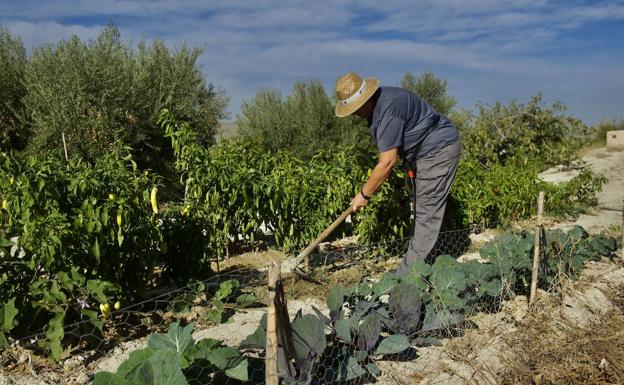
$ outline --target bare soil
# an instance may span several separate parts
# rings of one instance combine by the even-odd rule
[[[590,150],[583,155],[582,160],[588,163],[595,172],[605,175],[609,179],[598,196],[599,203],[597,207],[592,209],[587,213],[579,216],[576,220],[562,222],[556,225],[561,228],[569,228],[576,224],[581,226],[590,232],[595,233],[603,231],[616,231],[622,228],[622,209],[624,209],[624,150],[604,147],[598,147]],[[568,180],[575,175],[574,171],[559,167],[555,167],[541,174],[544,179],[553,183]]]

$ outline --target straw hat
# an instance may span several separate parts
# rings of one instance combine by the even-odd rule
[[[335,110],[335,115],[338,117],[348,116],[356,111],[372,96],[379,87],[379,80],[375,78],[369,78],[363,79],[355,73],[350,72],[337,79],[336,84],[336,95],[338,99]]]

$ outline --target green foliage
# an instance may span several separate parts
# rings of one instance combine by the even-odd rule
[[[0,199],[3,203],[0,215],[0,302],[5,321],[2,327],[0,341],[4,343],[8,334],[23,335],[34,330],[44,329],[47,338],[41,344],[56,359],[60,358],[64,341],[63,325],[80,320],[86,320],[101,333],[104,319],[109,317],[111,304],[120,299],[131,299],[168,276],[197,276],[188,273],[189,266],[168,265],[166,261],[177,261],[184,249],[172,249],[163,254],[163,223],[173,223],[168,212],[154,215],[150,201],[150,189],[159,182],[159,178],[147,172],[140,172],[125,148],[106,155],[91,163],[71,159],[67,164],[52,156],[30,156],[22,158],[2,154],[0,161]],[[197,264],[201,255],[186,259],[196,274],[210,274],[210,264]],[[176,222],[180,230],[192,229],[179,214]],[[203,228],[194,227],[195,238],[201,239]],[[154,268],[159,265],[164,267],[162,275],[156,276]],[[107,311],[98,312],[99,304],[109,306]],[[84,322],[81,327],[90,327]]]
[[[358,242],[366,244],[388,240],[393,240],[402,239],[411,236],[411,212],[409,204],[410,200],[406,186],[404,171],[396,169],[387,182],[383,184],[373,196],[368,205],[361,209],[357,215],[357,220],[356,231],[359,237]]]
[[[579,273],[584,262],[590,260],[599,260],[604,257],[612,256],[617,247],[614,239],[599,235],[591,238],[583,228],[576,226],[566,233],[561,230],[545,231],[545,248],[539,275],[540,286],[547,287],[552,285],[557,275],[562,274],[567,276],[574,277]],[[504,288],[509,292],[519,294],[528,294],[531,273],[531,256],[533,252],[534,235],[526,232],[520,233],[508,233],[485,245],[480,251],[481,256],[492,263],[497,269]]]
[[[218,255],[223,255],[231,242],[253,243],[262,236],[261,224],[271,231],[277,244],[291,250],[300,247],[316,237],[345,206],[364,179],[360,161],[350,149],[335,148],[330,151],[318,153],[307,162],[303,162],[289,152],[265,153],[253,145],[223,142],[209,150],[197,145],[196,134],[184,123],[178,122],[169,111],[163,111],[161,123],[170,137],[177,157],[176,165],[186,186],[187,196],[186,204],[200,221],[213,230],[208,236],[211,249]],[[459,228],[475,223],[486,225],[529,217],[535,210],[535,199],[539,191],[547,191],[546,211],[560,214],[572,214],[593,203],[605,179],[584,168],[578,177],[565,184],[554,186],[538,180],[538,174],[544,164],[534,155],[528,158],[519,155],[504,162],[493,162],[488,167],[472,157],[460,162],[445,220],[445,228]],[[410,235],[411,223],[408,205],[409,199],[402,170],[395,170],[388,183],[383,184],[370,203],[356,215],[353,229],[362,243],[404,238]],[[242,234],[242,240],[235,237]]]
[[[510,232],[502,235],[481,248],[481,256],[489,262],[483,263],[472,261],[461,263],[446,255],[439,256],[431,266],[420,261],[413,264],[408,273],[398,278],[388,274],[375,284],[361,283],[348,289],[337,287],[330,289],[327,299],[330,315],[337,313],[337,319],[325,319],[325,323],[333,332],[328,338],[328,346],[343,346],[340,357],[333,356],[332,360],[340,360],[335,369],[336,375],[330,380],[339,381],[356,378],[367,374],[378,375],[372,356],[401,353],[411,346],[410,340],[415,343],[433,343],[437,341],[436,336],[447,335],[468,316],[480,310],[491,311],[497,309],[502,300],[511,298],[516,295],[528,294],[528,282],[531,270],[531,258],[533,251],[533,236],[527,232],[517,233]],[[560,230],[549,231],[546,235],[544,262],[539,277],[542,286],[552,285],[557,276],[564,274],[575,277],[585,261],[614,256],[616,248],[615,239],[602,236],[590,237],[581,227],[576,227],[566,233]],[[389,298],[385,302],[379,297],[389,292]],[[390,334],[381,339],[383,334]]]
[[[421,74],[417,79],[411,72],[406,72],[401,80],[400,85],[404,88],[415,93],[430,104],[434,109],[444,116],[448,116],[457,102],[455,98],[447,94],[447,80],[436,77],[432,72],[428,72]]]
[[[0,347],[5,348],[8,344],[6,336],[17,324],[16,316],[19,312],[15,306],[15,298],[10,298],[5,302],[1,304],[0,309]]]
[[[235,310],[249,307],[257,303],[257,297],[252,293],[242,292],[239,281],[232,279],[220,283],[217,289],[214,293],[207,293],[206,286],[202,281],[198,281],[194,284],[187,285],[194,289],[190,292],[184,292],[176,296],[169,304],[167,310],[173,313],[185,313],[190,311],[192,305],[196,305],[203,304],[208,310],[202,317],[207,321],[217,324],[227,321],[230,316],[234,314]],[[207,296],[211,298],[209,301],[204,300]]]
[[[573,159],[577,151],[587,138],[587,127],[578,119],[564,114],[566,109],[565,105],[558,102],[549,107],[544,106],[541,95],[536,95],[527,104],[520,104],[514,101],[506,105],[498,103],[492,106],[480,105],[476,117],[466,112],[457,116],[462,137],[463,158],[473,159],[488,167],[496,163],[504,163],[513,158],[522,163],[535,159],[545,166],[569,162]]]
[[[26,52],[19,37],[13,37],[8,30],[0,26],[0,67],[2,70],[0,73],[0,149],[5,150],[12,148],[22,149],[27,138],[28,128],[25,124],[22,100],[26,92],[24,84],[24,73],[26,65]]]
[[[603,184],[607,182],[606,176],[595,174],[590,168],[583,166],[579,174],[567,183],[560,185],[546,185],[544,190],[548,192],[545,199],[545,208],[553,214],[566,215],[574,215],[579,213],[588,207],[598,205],[598,194],[602,189]]]
[[[110,282],[93,279],[88,280],[79,272],[79,268],[74,265],[69,273],[62,271],[58,272],[52,278],[39,277],[27,288],[27,292],[20,305],[24,314],[35,312],[35,319],[30,321],[29,326],[35,326],[44,321],[46,317],[52,316],[44,328],[46,339],[40,341],[40,346],[50,352],[53,359],[60,360],[63,347],[64,332],[63,327],[65,323],[81,319],[88,320],[95,328],[93,332],[102,334],[103,320],[99,318],[97,312],[86,308],[90,302],[95,309],[97,303],[107,304],[109,298],[113,303],[115,298],[119,298],[121,293],[119,286]],[[16,288],[15,294],[22,288]]]
[[[490,226],[501,223],[530,217],[536,210],[538,192],[546,191],[545,211],[557,215],[576,215],[583,209],[597,203],[597,196],[606,180],[603,176],[595,174],[589,167],[583,166],[579,175],[567,182],[557,185],[553,185],[542,181],[537,177],[543,165],[535,159],[525,163],[512,159],[506,163],[494,163],[488,167],[472,159],[465,159],[460,162],[451,191],[445,217],[444,227],[448,229],[464,228],[471,224]],[[405,187],[404,174],[403,170],[396,170],[388,182],[381,186],[370,202],[357,216],[356,231],[362,244],[403,238],[411,235],[411,224],[408,193]]]
[[[244,293],[237,296],[235,301],[236,305],[242,308],[245,308],[250,307],[258,301],[258,298],[252,293]]]
[[[290,151],[302,159],[309,159],[320,150],[326,150],[337,144],[342,146],[349,145],[356,147],[355,152],[359,154],[366,154],[371,152],[372,146],[366,126],[363,122],[355,117],[343,118],[337,118],[334,113],[334,103],[326,94],[321,81],[310,81],[303,83],[294,83],[292,94],[285,99],[278,90],[268,89],[261,89],[250,102],[244,103],[241,109],[241,113],[236,122],[239,136],[245,141],[250,141],[259,145],[263,150],[274,152],[280,150]]]
[[[410,347],[409,339],[406,335],[397,334],[388,337],[381,341],[374,354],[379,355],[396,354],[406,350]]]
[[[327,345],[326,342],[323,323],[314,315],[309,314],[299,317],[295,317],[291,325],[293,329],[293,343],[297,359],[297,361],[304,361],[317,356],[323,353]]]
[[[160,278],[164,281],[172,281],[182,286],[195,279],[203,279],[212,273],[210,263],[214,256],[209,248],[210,243],[209,232],[205,231],[205,223],[194,216],[188,215],[188,207],[172,204],[168,204],[159,215],[161,221],[158,227],[162,238],[159,248],[160,252],[159,257],[164,263]]]
[[[246,348],[265,349],[266,345],[267,314],[264,313],[260,321],[258,328],[250,335],[245,338],[241,343],[241,348]]]
[[[92,160],[111,151],[119,141],[134,148],[139,165],[162,171],[172,156],[170,147],[156,121],[160,110],[166,107],[193,124],[198,133],[198,137],[204,145],[212,144],[218,120],[223,117],[227,100],[221,91],[206,83],[197,62],[201,51],[184,46],[171,53],[163,41],[157,40],[150,46],[141,41],[136,50],[123,42],[117,27],[107,26],[93,41],[85,42],[74,36],[69,40],[33,49],[25,69],[24,81],[26,92],[23,101],[29,122],[33,127],[32,152],[39,152],[43,150],[58,151],[62,150],[61,133],[65,133],[70,157]]]
[[[16,262],[15,267],[25,268],[34,272],[69,272],[73,266],[86,267],[91,275],[98,276],[116,282],[124,282],[125,289],[136,290],[144,286],[148,277],[136,272],[149,270],[150,259],[156,260],[157,251],[154,247],[160,237],[159,232],[152,220],[150,203],[147,199],[150,187],[157,183],[157,179],[136,170],[136,166],[130,157],[115,152],[98,159],[93,165],[80,161],[71,161],[66,165],[54,157],[41,158],[32,156],[22,161],[10,156],[3,155],[0,167],[0,194],[7,205],[0,218],[2,237],[20,237],[17,246],[26,254],[22,258],[12,255]],[[22,275],[14,271],[16,277]]]
[[[205,317],[207,321],[213,322],[218,324],[224,321],[225,309],[224,302],[236,292],[240,284],[237,280],[228,280],[221,283],[219,287],[211,301],[211,308]],[[248,300],[254,301],[256,297],[252,298],[254,299],[248,298]]]
[[[347,205],[363,177],[356,158],[348,149],[336,148],[318,153],[305,163],[290,152],[265,153],[251,144],[241,144],[224,141],[208,149],[200,145],[186,123],[178,122],[169,111],[164,110],[160,122],[171,139],[176,157],[176,166],[185,185],[186,197],[185,206],[190,208],[190,216],[203,222],[209,231],[210,250],[217,255],[223,255],[232,242],[252,244],[262,236],[262,225],[272,232],[275,242],[286,249],[294,249],[315,238]]]
[[[271,141],[263,147],[281,149],[274,153],[264,153],[252,144],[224,144],[210,151],[191,144],[196,141],[188,127],[177,123],[167,112],[161,120],[174,140],[174,149],[178,157],[178,170],[184,173],[195,200],[189,204],[194,208],[203,205],[197,199],[206,197],[212,218],[207,220],[212,226],[222,230],[214,234],[212,241],[218,254],[227,249],[229,241],[238,234],[251,243],[260,236],[259,229],[262,222],[272,232],[277,243],[288,249],[293,249],[312,239],[344,205],[364,178],[361,172],[371,164],[371,152],[359,149],[330,148],[331,157],[340,156],[348,161],[340,163],[339,170],[316,161],[319,156],[324,161],[327,157],[322,151],[305,163],[298,160],[302,153],[286,143],[302,136],[293,132],[297,127],[326,126],[330,123],[317,111],[331,111],[331,103],[315,100],[325,98],[321,85],[314,83],[295,86],[295,91],[285,102],[277,92],[262,91],[241,128],[254,126],[254,132],[260,132],[255,139],[249,134],[246,139]],[[460,121],[464,158],[460,165],[445,218],[445,228],[459,228],[475,223],[487,225],[529,217],[535,210],[535,198],[540,190],[547,190],[547,211],[558,214],[575,214],[592,203],[605,180],[585,168],[579,177],[564,185],[552,186],[540,181],[537,174],[548,164],[570,160],[583,139],[585,127],[576,119],[562,115],[565,107],[558,103],[546,109],[538,95],[525,106],[514,102],[507,106],[481,107],[477,117],[464,113]],[[360,241],[364,243],[403,238],[410,235],[411,223],[403,172],[397,170],[375,195],[369,205],[359,212],[353,224]],[[331,197],[329,192],[344,181],[343,194]],[[323,146],[332,140],[313,138],[305,142]],[[282,141],[277,127],[285,123],[284,133],[289,139]],[[212,185],[227,176],[209,195],[206,186]],[[291,106],[297,106],[296,118],[288,118]],[[422,78],[421,85],[437,79],[429,75]],[[327,199],[319,199],[323,191],[323,186],[327,186]],[[287,122],[299,122],[293,127],[287,126]],[[198,184],[202,189],[195,189],[191,184]],[[277,200],[277,194],[287,198]],[[270,207],[261,207],[267,201]],[[319,211],[316,207],[329,207]],[[298,118],[307,120],[302,124]]]
[[[485,222],[487,224],[497,221],[502,218],[530,216],[531,202],[535,196],[538,170],[533,164],[521,168],[496,164],[488,170],[475,161],[465,160],[458,169],[455,182],[452,188],[452,195],[464,216],[462,224]]]
[[[182,327],[176,322],[171,325],[167,333],[152,333],[148,339],[148,346],[144,349],[132,352],[127,360],[121,364],[116,374],[105,372],[97,372],[92,385],[118,384],[157,385],[161,384],[186,385],[192,380],[196,383],[203,381],[209,381],[215,374],[220,373],[230,378],[244,382],[249,380],[248,359],[240,354],[236,349],[222,345],[221,341],[210,339],[201,340],[195,343],[191,335],[194,324]]]
[[[528,293],[528,288],[533,250],[533,234],[508,232],[496,238],[481,249],[481,255],[487,262],[472,261],[461,263],[447,255],[439,256],[432,265],[419,261],[415,262],[407,273],[400,277],[388,272],[376,283],[360,283],[350,288],[334,287],[329,290],[326,301],[331,315],[326,317],[317,309],[313,308],[316,315],[303,315],[299,311],[292,322],[296,356],[293,361],[286,361],[283,349],[279,353],[281,358],[280,375],[287,384],[307,383],[314,373],[328,383],[353,380],[366,375],[377,376],[381,373],[375,360],[385,355],[402,354],[414,344],[438,344],[438,337],[450,335],[458,327],[465,325],[465,318],[479,311],[496,311],[503,300]],[[590,237],[581,227],[575,227],[566,233],[560,230],[546,232],[546,247],[539,276],[541,286],[552,285],[557,277],[563,274],[575,277],[585,261],[615,256],[616,244],[615,239],[602,236]],[[242,347],[263,349],[266,343],[266,315],[257,330],[243,341]],[[381,298],[389,293],[386,301]]]

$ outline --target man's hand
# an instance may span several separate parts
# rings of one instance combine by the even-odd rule
[[[363,197],[361,193],[357,193],[357,195],[353,198],[351,202],[351,206],[353,207],[353,212],[356,212],[360,207],[364,207],[368,204],[368,200]]]

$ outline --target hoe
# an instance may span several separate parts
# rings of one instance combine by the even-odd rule
[[[307,257],[317,248],[319,244],[329,236],[353,211],[353,207],[351,205],[332,223],[312,242],[294,259],[292,260],[291,271],[303,279],[317,284],[321,284],[321,282],[312,277],[307,273],[300,269],[299,266],[304,260]]]

